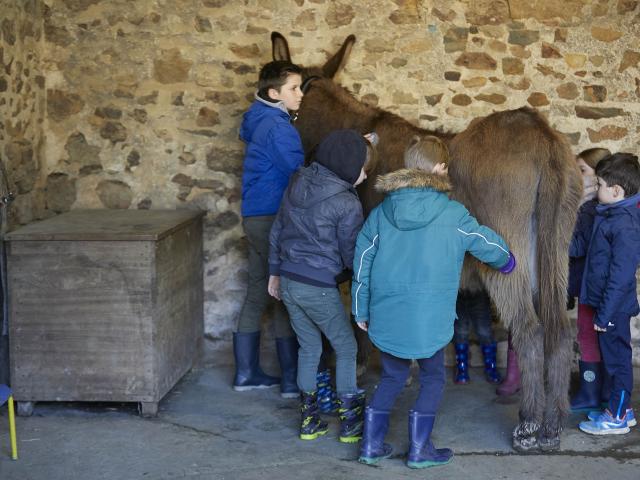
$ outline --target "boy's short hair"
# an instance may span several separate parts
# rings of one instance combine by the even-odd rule
[[[625,194],[625,198],[637,194],[640,189],[640,165],[638,162],[638,157],[630,153],[615,153],[600,161],[596,167],[595,171],[596,175],[606,181],[608,186],[618,185],[623,188]]]
[[[591,168],[595,170],[598,163],[603,159],[611,155],[611,152],[605,148],[597,147],[595,148],[591,148],[584,150],[577,155],[579,159],[580,158]]]
[[[449,153],[447,147],[441,139],[433,135],[421,136],[416,135],[412,139],[409,145],[405,151],[404,158],[405,168],[424,170],[430,172],[437,163],[449,163]]]
[[[288,61],[281,60],[277,61],[273,61],[266,64],[260,69],[258,84],[258,94],[265,99],[269,99],[268,90],[273,88],[279,92],[281,88],[286,82],[288,77],[293,74],[302,75],[302,68]]]

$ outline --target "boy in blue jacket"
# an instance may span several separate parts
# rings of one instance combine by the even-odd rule
[[[436,449],[430,439],[437,409],[441,400],[445,382],[444,348],[452,340],[456,301],[464,255],[468,252],[495,269],[509,274],[515,266],[515,259],[502,238],[488,227],[479,225],[462,204],[449,199],[447,192],[450,188],[447,177],[417,169],[404,169],[379,177],[375,188],[387,194],[382,203],[371,212],[357,239],[352,290],[352,312],[359,327],[368,331],[371,341],[381,351],[382,377],[365,412],[364,432],[359,461],[370,465],[391,455],[392,447],[383,442],[388,426],[390,412],[397,396],[404,387],[412,359],[417,360],[420,368],[420,393],[409,415],[410,448],[407,465],[411,468],[422,468],[449,463],[454,453],[449,449]]]
[[[630,342],[630,318],[640,313],[636,290],[636,273],[640,260],[640,169],[637,156],[627,153],[616,153],[599,162],[596,168],[596,175],[598,179],[598,205],[585,266],[580,297],[580,303],[592,306],[596,312],[593,321],[594,328],[598,333],[600,348],[605,370],[613,378],[608,406],[603,412],[595,411],[588,413],[589,421],[580,422],[579,428],[586,433],[600,435],[629,433],[629,427],[636,424],[630,407],[630,397],[633,387],[632,349]]]
[[[271,231],[269,263],[270,272],[269,293],[285,303],[300,346],[298,358],[298,384],[301,394],[301,412],[300,439],[312,440],[328,431],[327,423],[322,421],[318,413],[316,374],[322,351],[322,334],[328,339],[336,354],[336,386],[339,399],[340,429],[339,441],[346,443],[355,443],[361,438],[364,394],[357,386],[356,375],[357,346],[353,331],[338,290],[336,277],[353,264],[355,240],[364,220],[362,207],[355,189],[366,177],[364,166],[369,156],[369,145],[363,136],[355,130],[338,130],[331,133],[320,143],[310,166],[299,170],[293,177],[284,197]]]
[[[268,267],[269,233],[291,175],[303,164],[304,154],[300,136],[291,122],[290,112],[298,111],[303,95],[301,88],[301,68],[286,61],[274,61],[263,66],[259,74],[258,89],[253,104],[244,115],[239,136],[246,144],[242,178],[242,206],[243,228],[247,237],[249,250],[247,295],[240,313],[237,331],[233,336],[234,353],[236,370],[233,387],[236,391],[273,387],[280,384],[281,395],[286,398],[294,398],[298,396],[296,381],[297,355],[297,343],[284,307],[281,302],[275,302],[273,313],[277,351],[281,369],[282,379],[264,374],[259,363],[260,337],[260,320],[270,299],[267,291]]]

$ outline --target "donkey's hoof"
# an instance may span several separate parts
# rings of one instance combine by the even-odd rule
[[[513,430],[512,444],[513,448],[520,453],[536,453],[539,449],[539,444],[537,436],[540,426],[539,424],[532,422],[522,422]]]
[[[554,436],[541,436],[538,440],[539,447],[541,451],[546,452],[558,451],[560,448],[560,435]]]
[[[528,454],[537,453],[539,452],[539,443],[537,437],[532,436],[530,437],[514,437],[513,440],[512,446],[514,450],[520,453]]]

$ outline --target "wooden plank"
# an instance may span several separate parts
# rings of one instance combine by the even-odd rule
[[[164,396],[193,365],[198,355],[204,333],[203,308],[203,269],[202,246],[202,222],[199,220],[157,243],[156,254],[156,271],[154,292],[157,296],[154,301],[154,325],[155,363],[160,397]]]
[[[10,337],[12,382],[17,400],[154,401],[157,394],[153,377],[151,269],[154,255],[154,244],[150,242],[128,242],[114,246],[113,242],[31,242],[12,242],[9,246]]]
[[[205,212],[189,210],[106,210],[74,210],[43,221],[32,223],[7,234],[5,239],[9,241],[28,241],[57,240],[74,241],[78,240],[89,241],[100,241],[104,240],[121,241],[150,241],[159,240],[184,227],[202,217]]]

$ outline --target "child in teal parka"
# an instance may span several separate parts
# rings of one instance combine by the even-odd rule
[[[354,261],[354,281],[352,287],[352,310],[359,327],[368,331],[371,341],[381,351],[382,377],[365,412],[365,427],[359,460],[370,465],[391,454],[391,447],[383,442],[388,425],[389,413],[408,376],[411,360],[417,360],[420,367],[420,393],[409,415],[410,448],[407,465],[413,469],[448,463],[454,454],[450,449],[436,449],[429,440],[444,387],[444,348],[452,340],[456,301],[464,256],[467,251],[486,264],[509,274],[515,266],[515,259],[503,239],[490,228],[480,225],[461,203],[449,199],[447,192],[451,189],[447,176],[416,169],[404,169],[379,177],[375,188],[386,194],[384,201],[371,212],[357,239]],[[438,165],[433,171],[439,171],[443,166]]]

